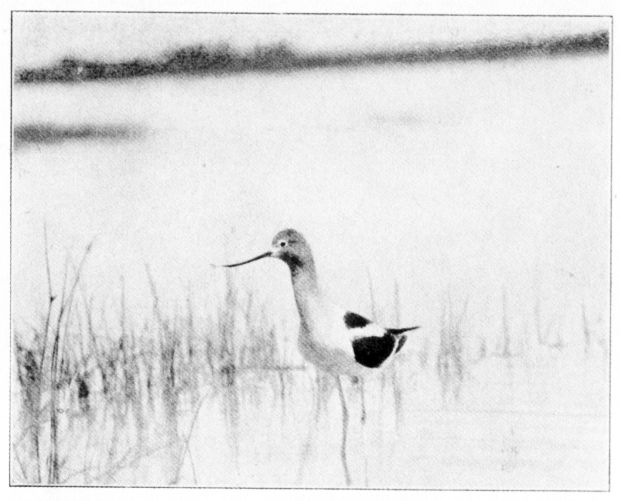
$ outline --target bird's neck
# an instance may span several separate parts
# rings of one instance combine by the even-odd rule
[[[288,263],[290,271],[296,304],[301,318],[302,322],[308,326],[315,314],[315,310],[320,306],[321,296],[314,262],[311,258],[302,262]]]

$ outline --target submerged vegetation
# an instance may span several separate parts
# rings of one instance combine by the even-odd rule
[[[16,83],[57,82],[75,82],[97,80],[122,79],[158,75],[205,74],[213,75],[246,72],[277,72],[332,67],[347,67],[380,64],[403,64],[430,63],[447,61],[494,60],[518,57],[530,57],[599,52],[609,51],[609,34],[607,30],[591,33],[543,39],[529,39],[514,41],[488,41],[464,44],[431,45],[404,49],[343,53],[302,53],[283,42],[274,45],[257,47],[248,52],[242,52],[226,44],[209,46],[201,45],[186,47],[167,53],[153,59],[138,58],[126,61],[110,62],[66,57],[57,64],[49,67],[18,69],[15,76]]]

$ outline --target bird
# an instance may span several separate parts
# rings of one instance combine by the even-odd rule
[[[347,310],[331,302],[324,293],[319,283],[312,251],[305,237],[295,229],[284,229],[276,234],[268,251],[250,259],[232,264],[214,265],[229,268],[245,265],[269,257],[279,259],[287,265],[290,271],[294,296],[300,320],[298,343],[299,350],[304,358],[318,368],[333,375],[364,376],[386,366],[403,347],[407,339],[407,333],[420,327],[385,328],[359,314]]]
[[[299,350],[305,359],[319,369],[335,376],[342,405],[343,419],[343,438],[341,454],[347,485],[351,484],[346,458],[346,431],[348,420],[348,411],[340,376],[349,376],[356,379],[377,371],[385,367],[403,347],[407,339],[406,333],[419,328],[419,326],[396,328],[383,327],[359,314],[347,310],[335,304],[328,299],[319,283],[314,259],[309,243],[299,231],[289,228],[278,232],[272,240],[270,250],[251,258],[237,263],[213,265],[228,268],[238,267],[266,258],[275,258],[284,262],[289,268],[294,296],[300,320],[298,343]]]

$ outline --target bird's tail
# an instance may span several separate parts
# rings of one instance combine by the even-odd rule
[[[400,335],[406,332],[414,330],[419,328],[419,326],[412,326],[414,327],[396,328],[388,328],[387,331],[389,334],[396,335]]]

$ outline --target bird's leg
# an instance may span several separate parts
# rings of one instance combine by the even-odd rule
[[[360,377],[359,382],[360,380],[361,407],[361,415],[362,443],[363,452],[364,468],[364,478],[365,486],[368,487],[368,461],[366,445],[366,422],[367,416],[365,398],[365,381],[364,377]]]
[[[347,446],[348,420],[348,411],[345,397],[340,377],[335,375],[342,407],[342,424],[343,422],[342,431],[341,456],[345,477],[345,482],[348,487],[351,483],[351,479],[348,466],[347,459],[346,444]]]
[[[360,376],[360,382],[361,404],[361,422],[362,426],[364,426],[366,422],[367,415],[366,412],[365,395],[365,391],[364,378]]]

